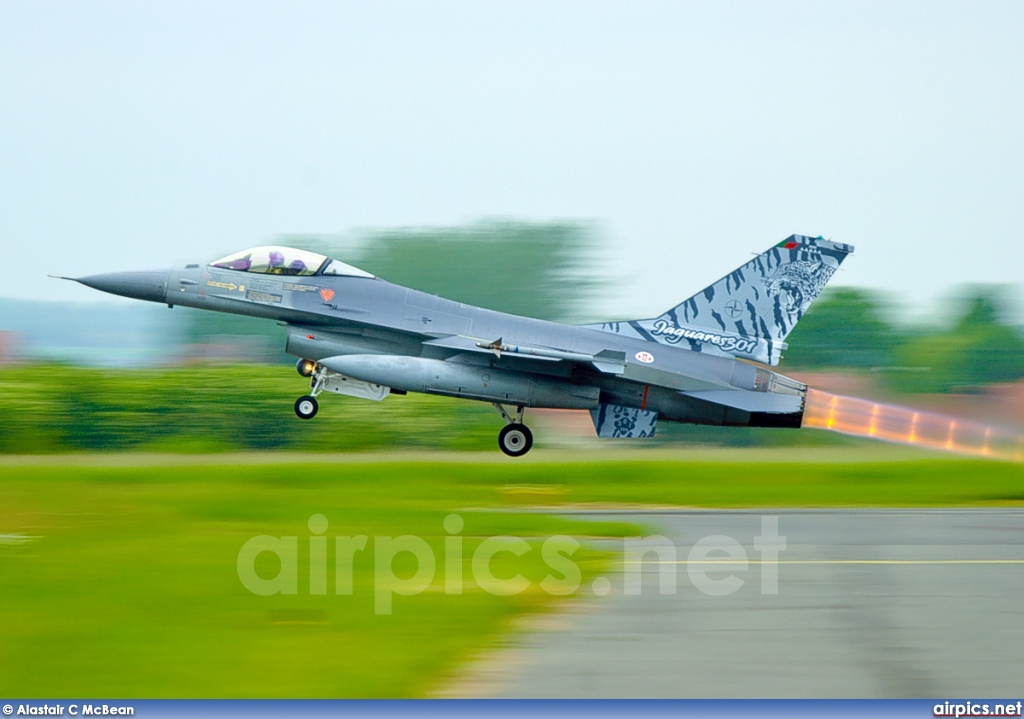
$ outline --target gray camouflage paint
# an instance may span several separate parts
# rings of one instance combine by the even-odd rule
[[[607,323],[590,326],[612,333],[635,337],[663,344],[684,346],[693,351],[750,359],[775,366],[780,361],[785,339],[854,247],[850,245],[799,235],[793,235],[715,283],[654,319]]]

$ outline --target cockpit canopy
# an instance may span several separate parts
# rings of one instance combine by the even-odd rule
[[[323,275],[330,276],[347,276],[373,278],[371,274],[347,264],[313,252],[280,246],[262,246],[238,252],[211,263],[211,267],[260,274],[303,276]]]

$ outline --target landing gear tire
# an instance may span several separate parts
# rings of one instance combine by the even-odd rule
[[[306,420],[311,419],[316,416],[319,408],[317,400],[311,396],[304,396],[296,400],[294,407],[296,415],[300,418]]]
[[[498,443],[502,452],[511,457],[518,457],[526,454],[532,446],[533,441],[532,432],[525,425],[517,423],[512,423],[505,426],[498,435]]]

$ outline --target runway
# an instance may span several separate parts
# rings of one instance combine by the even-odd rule
[[[838,510],[580,512],[576,515],[635,522],[669,539],[676,549],[675,558],[647,553],[639,565],[639,595],[630,594],[622,561],[617,572],[582,589],[593,597],[581,612],[561,617],[555,630],[530,633],[480,667],[486,680],[476,683],[480,694],[505,697],[843,697],[872,698],[929,697],[1018,697],[1024,689],[1024,509]],[[786,539],[776,564],[754,541],[763,531],[762,517],[778,517],[778,534]],[[706,555],[690,553],[699,540],[716,535],[733,539],[743,549]],[[662,573],[675,571],[676,594],[660,594]],[[777,594],[763,593],[773,571],[777,572]],[[700,588],[721,591],[732,586],[736,591],[714,597]],[[622,556],[621,541],[604,543]],[[722,584],[731,575],[743,584]]]

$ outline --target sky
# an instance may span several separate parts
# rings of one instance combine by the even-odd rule
[[[603,260],[617,287],[603,301],[609,316],[656,315],[792,233],[820,235],[858,248],[833,283],[886,289],[912,314],[963,282],[1021,283],[1024,264],[1024,3],[1016,2],[479,2],[159,2],[0,1],[0,246],[6,270],[0,297],[93,301],[95,292],[44,276],[162,267],[214,258],[288,234],[346,234],[363,228],[452,225],[487,218],[594,222],[607,244]]]

